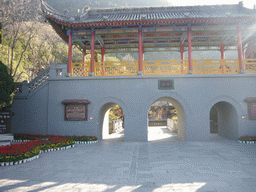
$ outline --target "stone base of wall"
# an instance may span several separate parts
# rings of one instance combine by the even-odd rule
[[[3,145],[9,145],[12,140],[14,139],[12,134],[0,134],[0,146]]]

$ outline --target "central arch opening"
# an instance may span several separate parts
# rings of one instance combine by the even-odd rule
[[[148,111],[148,141],[159,141],[157,140],[166,141],[171,141],[178,140],[182,139],[185,140],[185,131],[186,127],[185,118],[185,113],[183,108],[181,104],[176,100],[170,97],[164,97],[155,101],[151,106]]]
[[[102,117],[103,115],[102,124],[102,140],[111,140],[109,139],[123,141],[124,135],[124,115],[123,111],[121,107],[115,103],[106,103],[102,108]]]

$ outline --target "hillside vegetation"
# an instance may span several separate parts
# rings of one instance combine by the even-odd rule
[[[96,1],[88,0],[45,0],[45,2],[46,2],[55,9],[61,12],[66,9],[68,9],[72,14],[76,14],[78,9],[80,9],[80,10],[87,5],[91,7],[92,8],[103,8],[122,7],[134,7],[153,6],[170,6],[171,4],[169,1],[165,0],[131,0],[127,1],[121,0],[94,0]]]
[[[45,19],[39,14],[40,10],[40,0],[0,0],[0,8],[1,14],[0,21],[3,26],[3,37],[2,44],[0,44],[0,59],[8,68],[9,72],[16,82],[26,80],[30,81],[33,79],[50,65],[50,63],[55,62],[59,64],[67,64],[67,53],[68,47],[56,33],[48,23],[45,23]],[[105,0],[98,0],[94,1],[84,0],[44,0],[51,6],[61,12],[66,9],[68,9],[75,14],[77,13],[77,9],[82,9],[86,4],[93,8],[123,7],[160,6],[171,5],[165,0],[152,0],[136,1],[138,0],[125,1],[113,0],[115,1]],[[145,53],[145,60],[159,60],[180,59],[180,54],[177,52],[161,52],[159,53]],[[138,60],[138,53],[113,53],[111,54],[106,54],[106,61],[113,61],[122,60],[126,61],[133,60]],[[209,59],[220,58],[220,52],[203,52],[193,52],[193,59]],[[76,47],[73,51],[73,62],[82,62],[82,54]],[[226,54],[226,58],[237,58],[237,52],[230,52]],[[100,50],[96,51],[97,60],[100,60],[101,55],[99,54]],[[90,61],[90,54],[87,54],[86,60]],[[187,57],[186,52],[185,54],[185,60]]]

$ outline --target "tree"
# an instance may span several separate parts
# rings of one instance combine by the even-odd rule
[[[6,66],[0,61],[0,110],[2,111],[6,111],[10,109],[13,102],[13,98],[14,92],[16,89],[16,85],[12,77],[8,72],[8,70]]]
[[[39,17],[37,11],[38,13],[38,1],[30,0],[22,0],[24,1],[16,0],[1,0],[0,4],[2,16],[1,15],[1,20],[3,27],[5,40],[2,46],[4,46],[6,56],[4,62],[7,65],[10,75],[15,78],[16,82],[20,78],[23,72],[20,70],[20,66],[25,62],[25,56],[31,42],[34,38],[37,32],[34,24]]]
[[[124,115],[122,109],[119,105],[116,104],[116,105],[112,107],[109,113],[109,118],[110,120],[114,120],[121,119]]]
[[[51,62],[62,63],[66,63],[67,53],[68,47],[52,28],[49,24],[43,22],[39,14],[39,0],[2,0],[0,3],[0,18],[3,24],[4,32],[3,43],[0,47],[0,56],[3,62],[8,68],[9,72],[15,80],[15,81],[32,80],[49,66]]]

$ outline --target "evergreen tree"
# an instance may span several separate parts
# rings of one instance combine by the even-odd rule
[[[13,98],[14,92],[16,89],[16,85],[12,77],[8,72],[8,70],[6,66],[0,61],[0,111],[7,111],[10,109],[13,102]]]

